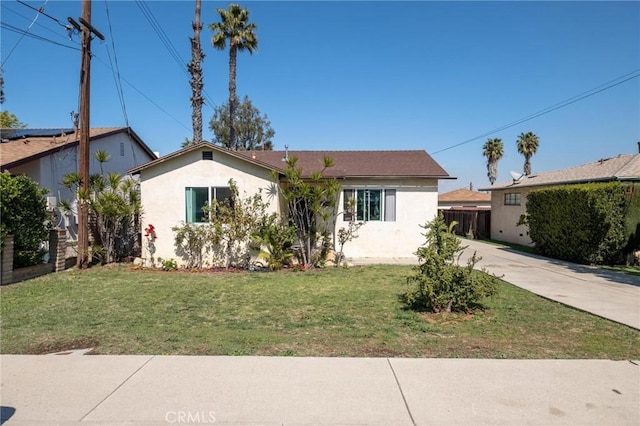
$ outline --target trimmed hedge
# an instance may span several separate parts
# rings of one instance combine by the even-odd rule
[[[626,246],[624,250],[624,254],[628,254],[636,250],[640,250],[640,183],[625,184],[628,201],[625,218],[625,224]]]
[[[629,234],[632,224],[631,216],[635,216],[637,212],[630,212],[631,199],[625,186],[619,182],[610,182],[560,186],[532,191],[527,198],[527,216],[530,236],[537,252],[552,257],[580,263],[597,264],[614,264],[622,261],[624,250],[632,239]]]

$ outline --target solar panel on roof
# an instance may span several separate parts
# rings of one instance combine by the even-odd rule
[[[10,140],[19,139],[30,137],[58,137],[63,135],[63,134],[67,135],[75,133],[73,128],[68,128],[64,129],[0,129],[1,138]]]

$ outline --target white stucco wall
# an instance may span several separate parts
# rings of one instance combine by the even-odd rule
[[[239,160],[222,152],[213,151],[213,161],[202,159],[202,151],[210,150],[205,148],[184,154],[141,171],[140,175],[141,197],[143,207],[142,230],[150,224],[154,225],[157,236],[153,258],[174,259],[182,266],[185,262],[176,254],[174,242],[175,235],[171,228],[184,223],[186,214],[185,201],[185,187],[227,187],[230,179],[234,179],[243,198],[262,190],[263,201],[269,202],[268,212],[279,212],[278,196],[279,192],[278,186],[272,179],[270,173],[267,169]],[[150,256],[143,237],[143,258],[149,258]]]
[[[341,182],[343,189],[396,189],[396,220],[392,222],[380,221],[373,221],[367,222],[359,229],[357,238],[345,244],[344,253],[347,258],[369,258],[373,257],[386,258],[413,257],[416,250],[424,241],[423,230],[420,226],[431,220],[437,215],[438,195],[438,181],[434,179],[415,179],[411,180],[350,180]],[[343,221],[343,215],[339,213],[336,224],[336,231],[342,227],[347,227],[347,223]],[[342,190],[339,202],[339,211],[342,211],[344,203]]]
[[[510,188],[502,190],[492,190],[491,209],[491,238],[495,240],[524,245],[531,245],[533,244],[529,236],[528,226],[524,225],[516,226],[522,214],[526,214],[526,204],[527,196],[531,190],[530,188]],[[504,201],[505,193],[519,193],[521,202],[519,206],[513,205],[505,205]]]

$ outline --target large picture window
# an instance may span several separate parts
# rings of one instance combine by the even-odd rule
[[[520,193],[505,193],[504,200],[504,204],[507,205],[519,206],[521,203],[520,197]]]
[[[200,223],[205,222],[209,219],[208,214],[205,210],[205,207],[211,204],[212,200],[217,200],[219,203],[231,198],[231,191],[229,187],[187,187],[185,191],[186,218],[185,223]]]
[[[350,221],[354,219],[354,214],[357,221],[396,221],[396,189],[345,189],[343,193],[343,221]]]

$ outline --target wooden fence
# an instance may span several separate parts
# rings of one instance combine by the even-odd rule
[[[456,234],[477,239],[484,238],[489,239],[491,232],[491,211],[486,209],[468,208],[454,208],[446,210],[441,210],[447,225],[454,221],[458,223],[453,229]]]

